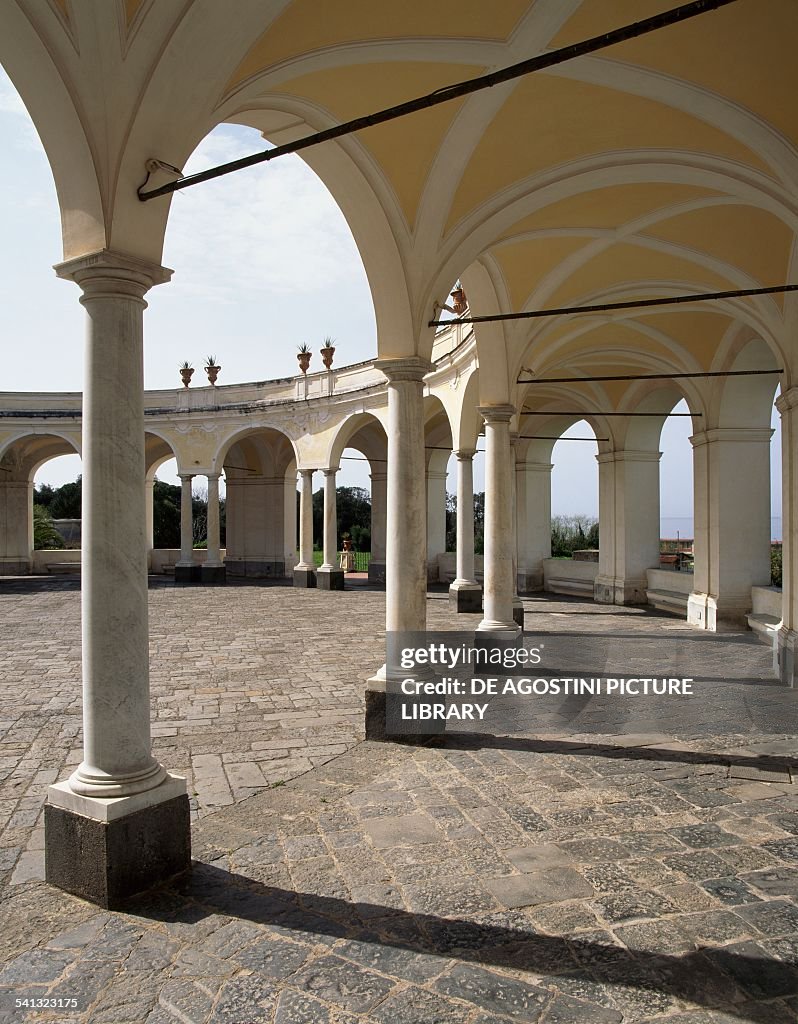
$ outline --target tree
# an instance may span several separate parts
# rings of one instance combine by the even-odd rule
[[[65,484],[56,489],[49,506],[49,510],[53,519],[80,519],[82,514],[82,479],[80,475],[74,482]]]
[[[180,514],[181,487],[160,481],[156,476],[153,486],[153,543],[155,548],[179,548],[181,543]]]
[[[33,509],[33,522],[34,548],[38,550],[45,549],[63,549],[66,543],[54,527],[52,517],[47,507],[34,502]]]
[[[337,487],[336,492],[336,500],[338,535],[336,542],[339,551],[341,547],[341,540],[344,533],[348,533],[356,550],[361,551],[370,551],[371,543],[371,501],[369,493],[366,489],[358,487]],[[319,488],[312,496],[313,522],[313,532],[316,539],[315,546],[320,548],[323,528],[324,490]],[[297,491],[297,521],[299,524],[300,506],[300,497]]]

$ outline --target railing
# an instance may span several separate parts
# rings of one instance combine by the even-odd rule
[[[353,551],[355,567],[354,571],[360,573],[368,573],[372,553]],[[314,563],[318,568],[323,562],[323,553],[320,551],[314,551]],[[340,552],[336,552],[336,567],[339,563]]]

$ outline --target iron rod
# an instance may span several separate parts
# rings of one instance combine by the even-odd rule
[[[561,378],[534,378],[526,380],[518,378],[516,383],[525,384],[582,383],[610,381],[624,381],[670,379],[701,378],[759,375],[772,375],[784,373],[783,369],[759,369],[755,370],[745,370],[717,371],[686,373],[672,373],[629,375],[613,375],[579,378],[575,377]]]
[[[654,16],[529,59],[491,73],[443,87],[428,94],[313,134],[275,148],[247,156],[179,179],[145,192],[146,179],[137,191],[139,200],[145,202],[221,176],[360,131],[523,76],[652,32],[728,5],[737,0],[692,0],[694,1]]]
[[[568,307],[551,308],[540,310],[470,317],[463,317],[447,321],[434,320],[428,321],[428,326],[447,326],[459,323],[480,323],[510,321],[560,315],[601,312],[626,309],[653,307],[760,295],[798,291],[798,284],[785,284],[758,288],[740,289],[663,298]]]
[[[685,417],[702,417],[703,413],[667,413],[645,412],[612,412],[575,410],[567,411],[531,411],[523,409],[521,415],[530,416],[564,416],[577,415],[581,418],[588,416],[623,417],[668,417],[672,418]]]

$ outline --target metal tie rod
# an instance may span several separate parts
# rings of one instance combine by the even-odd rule
[[[145,202],[230,173],[360,131],[523,76],[652,32],[728,5],[737,0],[692,0],[694,1],[654,16],[518,63],[491,73],[444,87],[426,95],[341,124],[269,150],[263,151],[184,177],[154,189],[143,191],[150,174],[137,191],[139,200]]]
[[[610,381],[625,381],[670,379],[703,378],[762,375],[774,375],[783,373],[784,369],[758,369],[752,370],[713,371],[689,373],[669,373],[630,375],[612,375],[589,377],[545,378],[517,379],[516,383],[525,384],[586,383]]]
[[[430,320],[428,326],[447,326],[459,323],[483,323],[509,321],[538,318],[550,316],[603,312],[617,310],[654,307],[779,293],[798,291],[798,284],[785,284],[757,288],[729,290],[653,299],[563,307],[521,312],[470,317],[464,317],[448,320]]]

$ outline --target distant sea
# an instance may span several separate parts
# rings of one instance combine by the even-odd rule
[[[694,524],[693,517],[661,517],[660,534],[663,539],[676,539],[677,537],[690,539],[694,538]],[[771,517],[771,540],[782,541],[782,517]]]

